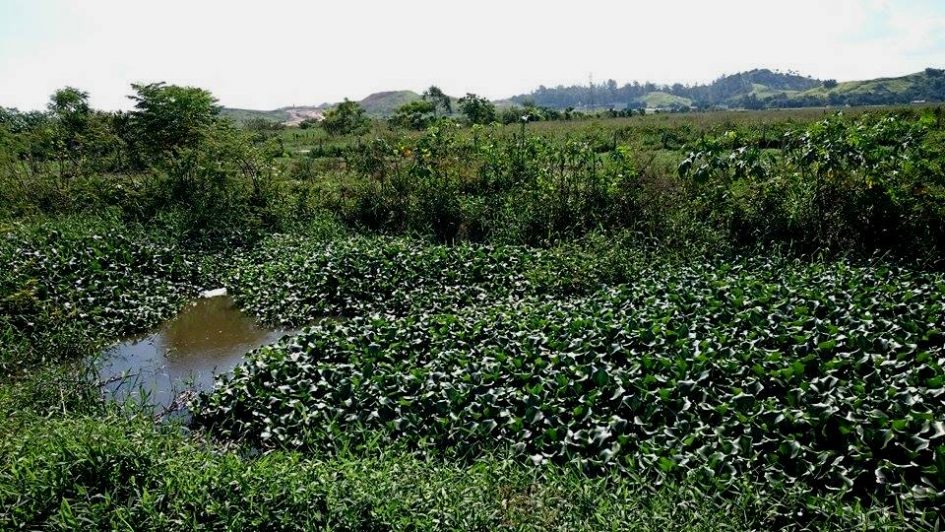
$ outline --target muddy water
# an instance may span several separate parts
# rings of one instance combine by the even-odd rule
[[[145,392],[150,402],[160,408],[170,405],[177,395],[184,390],[206,390],[212,387],[214,375],[230,371],[241,362],[248,351],[276,341],[287,332],[263,329],[237,308],[230,297],[223,296],[196,300],[154,334],[127,340],[107,350],[99,363],[100,378],[107,383],[106,392],[120,400]]]

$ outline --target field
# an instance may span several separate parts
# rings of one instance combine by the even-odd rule
[[[401,131],[377,119],[355,134],[330,134],[322,128],[236,127],[203,108],[201,93],[173,93],[186,112],[147,103],[179,88],[145,89],[130,124],[104,112],[73,116],[74,106],[42,118],[10,114],[0,122],[0,411],[0,528],[266,529],[685,530],[805,529],[926,530],[942,526],[945,490],[945,114],[936,107],[670,114],[481,126],[443,118],[421,131]],[[162,418],[145,397],[119,404],[105,399],[91,361],[115,340],[154,329],[205,289],[223,287],[259,322],[299,332],[248,354],[244,364],[190,401],[187,416]]]

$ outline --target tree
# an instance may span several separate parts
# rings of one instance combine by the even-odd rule
[[[825,80],[823,83],[823,87],[827,89],[831,89],[835,88],[839,85],[838,84],[837,80],[833,79],[828,79],[830,80]]]
[[[330,135],[362,134],[366,132],[370,125],[370,120],[366,115],[364,108],[357,102],[351,101],[346,98],[344,101],[326,112],[321,125]]]
[[[278,134],[286,128],[285,124],[263,118],[254,118],[247,121],[243,124],[243,129],[248,132],[255,143],[261,143],[274,138],[278,138]]]
[[[458,102],[460,110],[471,124],[488,124],[496,121],[496,108],[489,100],[472,93],[468,93],[465,97],[461,98]]]
[[[436,86],[430,86],[422,96],[424,100],[433,103],[434,107],[434,117],[436,117],[436,110],[442,108],[445,114],[452,114],[452,99]]]
[[[243,128],[249,131],[259,132],[280,131],[286,129],[285,124],[264,118],[253,118],[248,120],[243,124]]]
[[[81,173],[82,164],[89,139],[91,116],[92,112],[88,101],[89,93],[72,87],[66,87],[56,91],[51,97],[47,107],[51,118],[53,126],[49,132],[53,150],[59,163],[60,176],[64,177],[67,173],[75,175]]]
[[[8,155],[14,155],[16,159],[25,163],[24,167],[34,174],[40,172],[40,163],[56,155],[50,151],[53,144],[52,135],[52,121],[49,113],[37,111],[21,112],[16,109],[9,109],[0,107],[0,130],[6,130],[7,136],[4,141]]]
[[[8,123],[12,121],[13,114],[9,115],[12,120],[7,121],[4,108],[0,107],[0,175],[8,174],[13,175],[16,170],[18,156],[22,149],[19,138],[11,130]]]
[[[151,156],[172,155],[181,149],[198,147],[218,122],[219,108],[217,101],[210,92],[200,88],[168,85],[162,82],[144,85],[132,84],[136,94],[128,97],[135,102],[135,110],[130,117],[137,142],[148,151]]]
[[[253,196],[259,198],[270,173],[269,154],[255,146],[249,133],[236,127],[231,121],[220,117],[217,101],[210,92],[199,88],[154,83],[145,85],[132,85],[136,94],[129,97],[135,101],[135,110],[130,113],[127,126],[122,127],[128,143],[136,147],[135,153],[142,156],[140,162],[156,167],[168,181],[168,185],[163,191],[170,201],[183,202],[199,221],[198,225],[210,222],[225,209],[236,177],[243,177],[252,184]]]
[[[419,100],[407,103],[398,108],[391,117],[390,122],[395,127],[419,130],[426,129],[435,119],[435,104],[426,100]]]
[[[527,110],[520,107],[506,107],[499,112],[498,120],[502,123],[508,125],[523,122],[522,118],[527,116]],[[530,120],[529,116],[526,120]]]
[[[51,114],[57,119],[64,122],[83,123],[91,111],[88,101],[89,95],[87,92],[71,87],[66,87],[56,91],[50,98],[48,109]]]
[[[314,128],[318,126],[320,122],[320,119],[312,117],[314,118],[307,118],[301,121],[298,125],[300,129],[305,130]]]

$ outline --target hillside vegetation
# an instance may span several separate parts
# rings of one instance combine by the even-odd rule
[[[230,119],[239,124],[245,124],[251,121],[257,120],[261,120],[278,123],[286,123],[290,118],[289,112],[285,109],[280,109],[268,111],[253,110],[249,109],[229,108],[221,108],[221,115]]]
[[[296,125],[305,119],[319,118],[328,110],[336,106],[334,104],[324,104],[317,106],[291,106],[269,111],[262,111],[232,108],[222,108],[221,114],[239,124],[246,124],[254,120],[261,120],[288,125]],[[419,100],[422,96],[412,91],[404,90],[402,91],[390,91],[374,93],[357,102],[369,117],[383,117],[391,115],[402,105]]]
[[[650,83],[643,84],[635,83],[618,87],[613,80],[593,86],[542,87],[531,93],[514,97],[512,101],[518,103],[532,102],[537,105],[561,109],[568,108],[617,108],[645,106],[675,109],[692,106],[698,108],[720,107],[758,109],[769,108],[857,105],[883,105],[906,104],[919,100],[938,102],[945,100],[945,71],[933,69],[903,77],[838,83],[828,80],[820,80],[793,74],[760,69],[723,77],[707,85],[684,86],[679,84],[663,86]],[[663,95],[669,95],[685,100],[672,100]]]
[[[666,85],[633,83],[620,86],[613,80],[589,86],[572,86],[540,87],[533,92],[493,102],[500,108],[519,106],[532,106],[562,111],[568,109],[590,111],[630,109],[679,110],[721,108],[748,109],[909,104],[918,101],[945,102],[945,70],[930,69],[906,76],[860,81],[837,82],[832,80],[821,80],[790,73],[759,69],[722,77],[708,84],[689,86],[680,84]],[[358,102],[369,116],[376,118],[389,117],[405,105],[421,100],[421,95],[409,90],[376,92]],[[243,124],[255,118],[281,123],[298,123],[291,118],[303,110],[327,110],[336,104],[323,104],[316,107],[290,107],[269,111],[224,108],[223,114]]]
[[[392,115],[397,109],[406,104],[417,101],[421,99],[421,95],[415,92],[407,90],[391,91],[375,93],[368,96],[359,102],[369,116],[382,117]]]

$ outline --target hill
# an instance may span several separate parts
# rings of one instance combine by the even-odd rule
[[[820,87],[795,95],[793,100],[818,99],[832,105],[870,105],[896,103],[900,104],[918,101],[938,102],[945,101],[945,70],[929,68],[922,72],[900,77],[880,78],[872,80],[843,82],[832,88]]]
[[[221,114],[232,119],[239,124],[244,124],[250,120],[261,119],[291,125],[296,125],[302,121],[311,118],[320,119],[326,111],[335,105],[326,103],[316,106],[293,106],[267,111],[232,108],[223,108]],[[376,117],[383,117],[391,115],[401,105],[420,99],[421,95],[409,90],[387,91],[374,93],[359,101],[360,105],[364,108],[369,116]]]
[[[402,90],[398,91],[388,91],[375,93],[368,96],[359,102],[369,116],[382,117],[391,115],[396,109],[405,104],[421,99],[421,95],[415,92],[408,90]]]
[[[637,101],[647,108],[660,108],[687,107],[692,105],[692,100],[687,98],[660,91],[654,91],[647,94]]]
[[[541,86],[534,91],[494,102],[500,108],[527,104],[554,109],[599,110],[603,109],[644,108],[663,110],[725,108],[747,109],[906,104],[918,101],[945,102],[945,70],[930,68],[924,71],[904,76],[858,81],[837,82],[817,79],[796,73],[758,69],[721,77],[710,83],[699,85],[663,85],[633,82],[620,86],[613,80],[598,84],[548,87]],[[326,104],[316,106],[286,107],[270,111],[224,108],[222,113],[240,123],[259,118],[294,126],[306,118],[318,118],[335,104]],[[359,101],[369,116],[377,118],[389,116],[400,106],[421,99],[421,94],[408,90],[376,92]]]
[[[268,111],[251,110],[234,108],[224,108],[220,111],[223,116],[228,117],[239,124],[244,124],[252,120],[263,120],[280,123],[288,125],[297,125],[304,120],[313,118],[320,119],[323,115],[325,108],[324,104],[321,106],[302,106],[286,107]]]
[[[588,109],[637,107],[660,108],[668,109],[695,106],[699,107],[728,106],[741,98],[754,94],[764,96],[778,94],[784,91],[800,92],[822,86],[822,81],[790,72],[786,73],[763,69],[724,76],[706,85],[660,85],[652,83],[630,83],[620,86],[613,80],[591,85],[558,86],[553,88],[542,87],[530,93],[511,97],[511,102],[519,104],[532,103],[539,106],[561,109],[572,108],[584,110]]]
[[[231,119],[237,123],[242,124],[250,121],[259,119],[282,123],[289,119],[289,115],[286,108],[268,111],[255,110],[235,108],[228,108],[224,107],[221,111],[222,115]]]
[[[512,97],[510,101],[517,104],[531,103],[540,106],[561,109],[571,107],[577,109],[640,107],[674,109],[687,107],[708,108],[766,108],[855,105],[906,104],[917,100],[928,101],[945,101],[945,70],[930,69],[906,76],[862,81],[837,82],[816,79],[795,73],[758,69],[722,77],[708,84],[698,85],[659,85],[651,83],[636,83],[619,86],[612,80],[599,84],[583,86],[559,86],[552,88],[542,87],[530,93]]]

